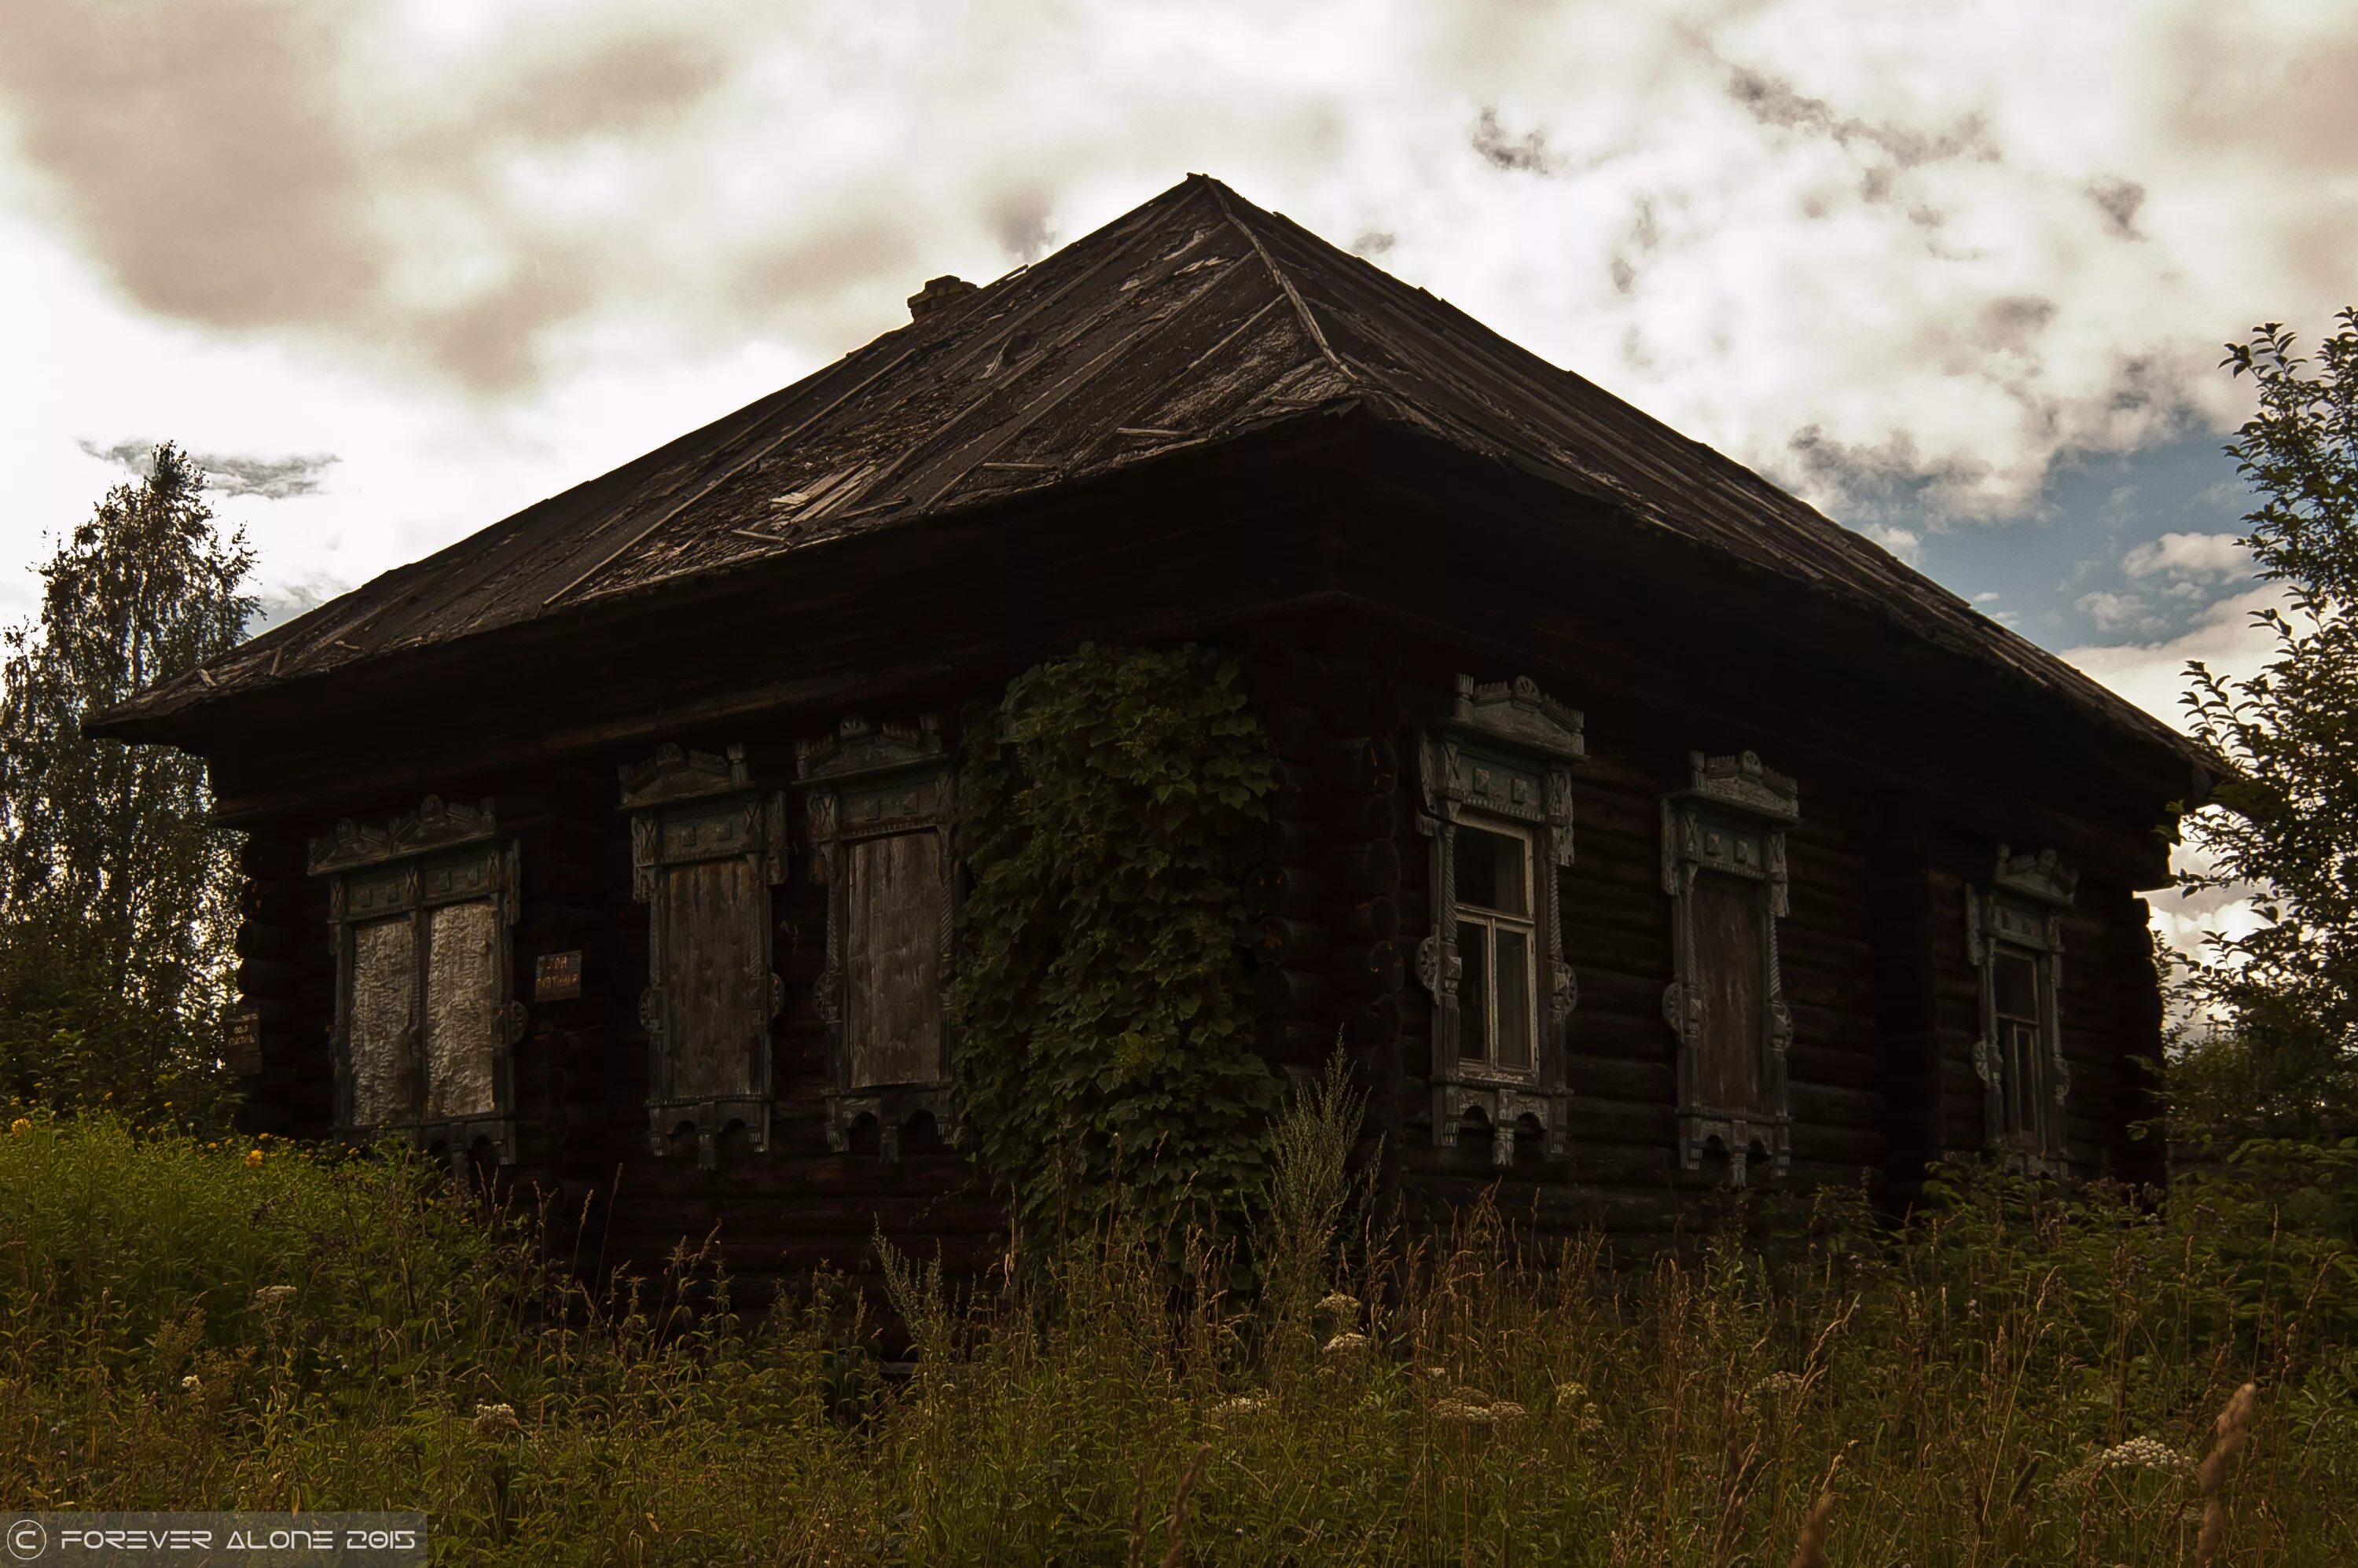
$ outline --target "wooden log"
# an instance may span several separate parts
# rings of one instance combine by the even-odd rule
[[[1249,946],[1258,963],[1311,969],[1324,961],[1333,946],[1330,929],[1317,923],[1277,915],[1263,916],[1255,925]]]
[[[1401,881],[1400,852],[1391,841],[1387,839],[1345,848],[1338,856],[1346,883],[1357,892],[1379,896],[1388,895],[1397,891]]]
[[[301,948],[319,945],[310,933],[299,935],[291,925],[248,920],[241,923],[235,939],[235,950],[241,958],[283,958],[297,954]]]
[[[1390,795],[1349,795],[1337,797],[1331,808],[1329,818],[1337,839],[1388,838],[1394,837],[1397,794]]]
[[[1381,941],[1390,941],[1399,936],[1401,922],[1400,905],[1393,896],[1365,898],[1353,904],[1347,926],[1352,935]]]
[[[1253,983],[1260,1010],[1266,1015],[1302,1016],[1323,1012],[1332,998],[1332,988],[1324,977],[1310,971],[1271,966],[1256,970]]]
[[[1391,735],[1401,725],[1401,703],[1397,687],[1388,681],[1347,681],[1336,691],[1329,708],[1333,718],[1331,732],[1337,735],[1383,737]]]
[[[1326,836],[1316,827],[1298,819],[1281,818],[1267,824],[1260,835],[1260,852],[1262,859],[1288,866],[1313,867],[1321,863],[1326,848]]]
[[[1346,1037],[1353,1044],[1374,1047],[1396,1047],[1401,1037],[1403,1010],[1397,995],[1379,995],[1353,1011],[1346,1022]]]
[[[1379,942],[1370,945],[1356,957],[1350,967],[1350,978],[1357,989],[1364,993],[1381,994],[1397,991],[1404,981],[1405,967],[1400,946],[1394,942]]]
[[[1324,880],[1312,871],[1265,861],[1254,867],[1246,876],[1242,892],[1248,914],[1257,917],[1308,912],[1318,907],[1325,885]]]
[[[1281,759],[1292,762],[1312,762],[1322,756],[1327,728],[1311,708],[1286,704],[1266,706],[1260,716],[1273,752]]]
[[[1365,738],[1336,742],[1324,751],[1325,771],[1336,792],[1348,795],[1390,795],[1398,784],[1398,756],[1393,745],[1387,740]]]

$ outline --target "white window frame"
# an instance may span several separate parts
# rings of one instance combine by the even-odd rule
[[[1464,1129],[1477,1119],[1487,1130],[1494,1166],[1512,1165],[1518,1130],[1537,1130],[1548,1159],[1570,1154],[1569,1111],[1563,1035],[1577,998],[1576,979],[1563,952],[1559,881],[1573,855],[1572,769],[1585,759],[1582,713],[1542,694],[1529,677],[1482,685],[1460,675],[1450,715],[1431,723],[1420,737],[1420,832],[1429,839],[1429,928],[1416,949],[1418,977],[1433,1001],[1430,1036],[1433,1142],[1455,1148]],[[1465,981],[1455,891],[1456,836],[1460,823],[1495,832],[1509,824],[1530,845],[1528,892],[1531,908],[1532,1063],[1523,1071],[1459,1056],[1460,988]]]
[[[1458,926],[1473,924],[1486,927],[1487,972],[1479,980],[1486,1001],[1484,1053],[1476,1057],[1464,1053],[1462,1026],[1457,1041],[1460,1065],[1508,1079],[1534,1082],[1538,1076],[1540,1002],[1541,924],[1537,893],[1538,860],[1531,829],[1503,817],[1482,813],[1466,813],[1455,825],[1460,836],[1469,828],[1514,841],[1520,854],[1526,913],[1520,915],[1459,900],[1455,903]],[[1524,935],[1527,954],[1521,1006],[1531,1062],[1520,1067],[1503,1065],[1499,1059],[1500,992],[1498,979],[1498,933],[1503,928]],[[1461,970],[1460,989],[1477,981]],[[1459,957],[1462,967],[1465,957],[1461,941]]]

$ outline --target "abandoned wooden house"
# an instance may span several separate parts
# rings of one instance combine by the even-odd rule
[[[1874,1182],[1904,1196],[1931,1159],[1984,1152],[2037,1173],[2154,1177],[2159,1152],[2138,1139],[2163,1020],[2140,891],[2169,882],[2160,824],[2203,788],[2202,754],[2165,727],[1761,478],[1208,178],[1195,177],[1096,232],[985,287],[938,277],[910,301],[913,320],[773,395],[352,592],[115,709],[101,732],[203,755],[224,821],[248,833],[237,1052],[254,1129],[308,1138],[396,1131],[582,1206],[616,1252],[646,1257],[717,1225],[732,1266],[754,1276],[858,1259],[877,1228],[959,1269],[996,1257],[999,1214],[947,1138],[957,1114],[941,989],[958,963],[954,812],[961,708],[1038,661],[1089,641],[1233,648],[1282,767],[1266,861],[1244,886],[1265,1052],[1280,1068],[1318,1063],[1341,1035],[1367,1079],[1403,1197],[1439,1206],[1502,1183],[1506,1206],[1551,1224],[1661,1227],[1682,1203],[1731,1186]]]

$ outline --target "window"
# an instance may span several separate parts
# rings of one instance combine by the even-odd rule
[[[946,1133],[954,1112],[947,1095],[950,1035],[942,1000],[955,960],[951,925],[957,885],[946,835],[956,778],[933,715],[908,725],[844,719],[832,735],[799,745],[796,762],[812,840],[811,872],[828,893],[826,966],[818,983],[817,1008],[829,1031],[828,1135],[832,1148],[846,1152],[872,1134],[876,1151],[888,1162],[898,1160],[903,1133],[924,1117]]]
[[[1524,1073],[1532,1068],[1537,1006],[1535,924],[1531,912],[1530,833],[1503,825],[1478,827],[1462,821],[1456,830],[1457,924],[1460,968],[1459,1060],[1487,1064],[1507,1072]]]
[[[649,909],[649,982],[640,1002],[649,1051],[648,1108],[651,1147],[663,1155],[692,1138],[700,1167],[717,1167],[720,1139],[732,1129],[743,1129],[755,1153],[768,1148],[771,1090],[770,1029],[784,991],[772,968],[770,888],[785,877],[784,799],[756,791],[741,745],[717,755],[665,745],[648,762],[622,770],[622,806],[632,813],[633,896]]]
[[[1430,838],[1431,928],[1418,947],[1418,975],[1433,1000],[1432,1042],[1433,1130],[1435,1143],[1450,1147],[1469,1124],[1487,1130],[1494,1163],[1511,1163],[1517,1130],[1537,1131],[1551,1158],[1569,1152],[1562,1033],[1576,997],[1574,974],[1562,955],[1557,871],[1570,864],[1573,843],[1572,766],[1585,757],[1582,716],[1540,693],[1530,679],[1484,686],[1460,676],[1451,714],[1431,725],[1422,738],[1420,831]]]
[[[1968,892],[1969,952],[1981,972],[1982,1029],[1974,1049],[1974,1066],[1984,1087],[1985,1144],[2013,1168],[2034,1173],[2063,1174],[2068,1167],[2066,1109],[2071,1076],[2061,1051],[2059,980],[2061,951],[2061,912],[2073,899],[2078,874],[2053,852],[2017,855],[2002,845],[1990,885]]]
[[[1790,1158],[1786,1061],[1792,1026],[1782,996],[1776,925],[1787,908],[1785,826],[1799,819],[1797,784],[1748,753],[1712,758],[1692,752],[1690,786],[1663,799],[1662,884],[1673,902],[1673,979],[1664,994],[1664,1017],[1678,1039],[1678,1120],[1682,1162],[1689,1170],[1700,1170],[1706,1153],[1725,1158],[1731,1184],[1744,1186],[1754,1161],[1765,1160],[1780,1174]]]
[[[471,808],[427,796],[416,813],[374,830],[347,820],[309,846],[309,871],[330,879],[330,917],[337,960],[337,999],[332,1035],[338,1127],[362,1135],[403,1130],[463,1164],[476,1146],[489,1141],[503,1161],[514,1159],[510,1048],[523,1030],[522,1008],[512,1000],[508,934],[516,914],[514,845],[498,840],[492,802]]]

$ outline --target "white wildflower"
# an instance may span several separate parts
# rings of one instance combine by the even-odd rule
[[[2194,1458],[2151,1436],[2138,1436],[2096,1453],[2067,1475],[2067,1481],[2082,1483],[2112,1470],[2158,1470],[2175,1475],[2192,1475],[2198,1467]]]
[[[1328,1354],[1354,1352],[1365,1349],[1370,1343],[1367,1336],[1357,1332],[1346,1331],[1332,1337],[1323,1348]]]
[[[477,1403],[472,1425],[478,1434],[487,1437],[513,1435],[522,1430],[513,1405],[501,1403]]]
[[[259,1287],[254,1294],[254,1305],[266,1312],[276,1310],[298,1292],[297,1288],[287,1283]]]
[[[200,1378],[193,1373],[183,1377],[180,1383],[183,1390],[191,1393],[200,1392],[202,1386]]]
[[[1315,1310],[1343,1319],[1357,1321],[1361,1306],[1358,1299],[1338,1291],[1328,1293],[1315,1304]]]

